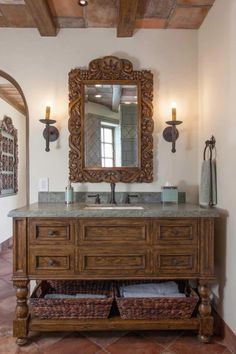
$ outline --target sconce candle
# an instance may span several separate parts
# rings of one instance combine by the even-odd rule
[[[50,117],[50,108],[51,110],[50,106],[47,106],[46,109],[45,119],[49,119]]]
[[[177,113],[176,112],[176,104],[174,101],[172,104],[172,120],[170,121],[166,121],[166,122],[169,126],[164,129],[163,134],[164,139],[168,142],[171,142],[172,144],[172,150],[171,148],[172,153],[175,153],[176,151],[176,140],[178,139],[179,135],[179,133],[176,127],[178,125],[182,123],[182,121],[176,120]]]
[[[56,120],[50,119],[50,106],[47,106],[46,108],[45,119],[40,119],[39,121],[44,124],[45,124],[45,128],[43,132],[43,135],[46,141],[46,146],[45,151],[48,152],[50,151],[49,144],[49,143],[57,140],[59,136],[59,132],[57,128],[53,126],[50,126],[55,123],[56,123]]]
[[[176,115],[177,117],[176,110],[176,103],[174,102],[172,102],[172,121],[176,121]]]

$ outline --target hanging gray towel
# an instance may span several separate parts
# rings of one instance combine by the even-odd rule
[[[207,160],[204,160],[202,164],[201,174],[200,191],[199,203],[204,206],[208,205],[212,202],[213,206],[217,204],[217,192],[216,171],[216,163],[215,159],[211,160],[211,159]]]

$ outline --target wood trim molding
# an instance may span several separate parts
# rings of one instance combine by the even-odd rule
[[[25,0],[25,3],[31,14],[42,37],[43,36],[56,36],[57,34],[57,29],[52,16],[47,0]]]
[[[24,103],[24,107],[26,124],[26,196],[27,204],[29,204],[30,195],[29,192],[29,112],[27,103],[23,92],[20,86],[16,80],[4,71],[0,70],[0,77],[1,77],[7,80],[16,87],[16,88],[21,96]]]
[[[138,0],[128,0],[130,1],[124,0],[120,0],[119,5],[119,16],[117,30],[117,37],[132,37],[135,27],[136,14],[138,5]]]
[[[77,68],[72,70],[69,74],[69,108],[70,116],[68,125],[70,134],[69,141],[70,150],[69,155],[70,182],[115,182],[131,183],[134,182],[144,182],[149,183],[153,181],[153,138],[152,134],[154,125],[152,117],[153,111],[152,101],[153,97],[153,74],[148,70],[134,71],[132,63],[126,59],[122,59],[112,56],[107,56],[100,59],[96,59],[90,62],[88,70],[85,70]],[[123,84],[128,83],[137,84],[138,88],[139,106],[139,145],[140,150],[139,167],[88,168],[84,166],[84,135],[83,131],[84,123],[84,84],[92,83],[92,84],[104,82],[110,83],[118,83]]]

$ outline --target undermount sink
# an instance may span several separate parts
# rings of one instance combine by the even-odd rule
[[[137,206],[131,205],[127,206],[117,205],[102,205],[96,204],[98,205],[88,205],[84,207],[84,209],[89,210],[99,210],[97,209],[104,210],[140,210],[144,209],[143,206]]]

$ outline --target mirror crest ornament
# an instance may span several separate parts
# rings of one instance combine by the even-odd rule
[[[153,122],[152,118],[153,110],[152,102],[153,98],[153,74],[148,70],[137,71],[133,69],[132,63],[126,59],[122,59],[112,56],[108,56],[101,58],[90,61],[88,70],[76,68],[69,73],[69,110],[70,116],[68,125],[70,134],[69,139],[69,148],[70,146],[69,158],[70,182],[121,182],[125,183],[140,182],[144,182],[149,183],[153,181]],[[138,109],[138,162],[137,166],[108,167],[88,167],[85,163],[85,138],[84,134],[85,120],[85,99],[84,95],[85,89],[85,85],[96,85],[100,84],[123,85],[137,85]]]

